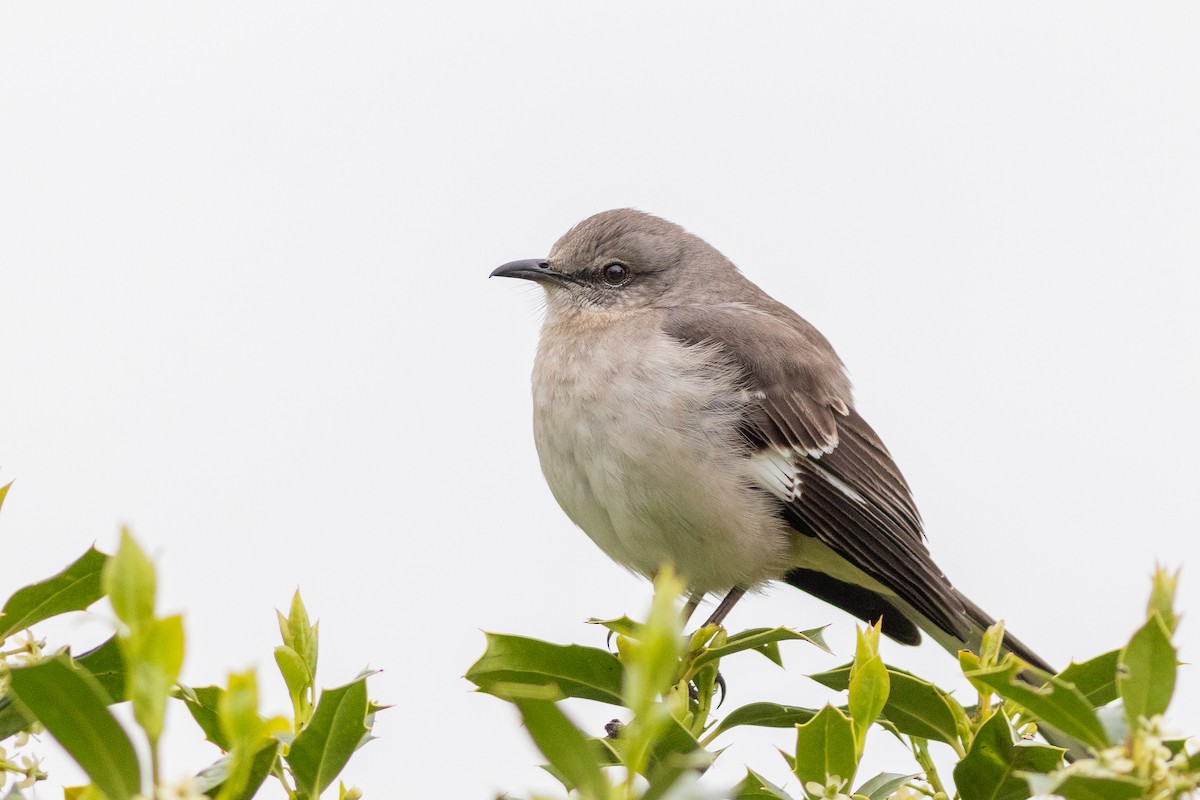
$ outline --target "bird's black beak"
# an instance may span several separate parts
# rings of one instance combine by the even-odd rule
[[[489,277],[505,277],[518,278],[543,282],[571,283],[576,282],[573,276],[554,269],[546,259],[525,259],[506,263],[492,271]]]

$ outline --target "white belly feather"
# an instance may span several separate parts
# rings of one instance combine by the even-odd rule
[[[684,346],[658,332],[641,341],[622,340],[606,326],[562,328],[546,324],[534,370],[534,430],[541,466],[552,492],[568,516],[614,560],[639,574],[650,576],[665,562],[672,563],[698,592],[722,591],[737,586],[749,588],[783,574],[789,558],[789,534],[772,509],[773,499],[749,487],[758,483],[754,465],[739,445],[736,424],[739,409],[729,401],[740,396],[733,371],[713,349]]]

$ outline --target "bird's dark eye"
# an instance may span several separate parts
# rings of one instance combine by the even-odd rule
[[[629,272],[628,268],[624,264],[617,262],[613,262],[608,264],[603,268],[602,273],[603,278],[606,283],[613,286],[617,286],[622,284],[627,280]]]

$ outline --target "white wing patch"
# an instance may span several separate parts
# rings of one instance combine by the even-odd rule
[[[803,474],[797,463],[797,455],[775,448],[769,448],[759,452],[751,457],[751,473],[759,485],[786,503],[792,503],[801,497],[803,484]],[[804,459],[804,468],[810,470],[851,500],[860,505],[867,505],[867,499],[850,485],[823,467],[814,459]]]
[[[801,478],[795,462],[795,456],[790,453],[773,448],[767,448],[751,457],[751,473],[759,485],[786,503],[793,503],[801,495]]]
[[[841,479],[836,476],[814,461],[808,463],[808,467],[820,475],[823,479],[836,488],[849,498],[860,505],[866,505],[867,501],[858,491]]]
[[[836,435],[825,444],[815,448],[807,449],[797,446],[792,448],[796,454],[818,460],[821,456],[833,453],[839,443]]]

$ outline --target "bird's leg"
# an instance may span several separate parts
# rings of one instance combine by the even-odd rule
[[[737,602],[744,595],[745,590],[739,587],[735,587],[722,599],[702,627],[706,627],[710,625],[721,625],[725,617]],[[715,683],[720,692],[720,698],[717,703],[718,708],[722,705],[727,695],[727,687],[725,679],[718,670],[715,679]],[[692,594],[684,611],[684,619],[685,623],[704,595]],[[698,692],[695,684],[689,684],[689,696],[694,701],[698,701]]]
[[[745,589],[735,586],[720,602],[703,626],[714,625],[722,625],[724,619],[741,597],[745,594]],[[721,696],[718,702],[718,707],[723,703],[727,693],[726,683],[719,671],[716,676],[716,685],[720,690]]]
[[[733,607],[744,594],[745,590],[739,587],[734,587],[720,602],[714,610],[704,625],[721,625],[724,619]]]

